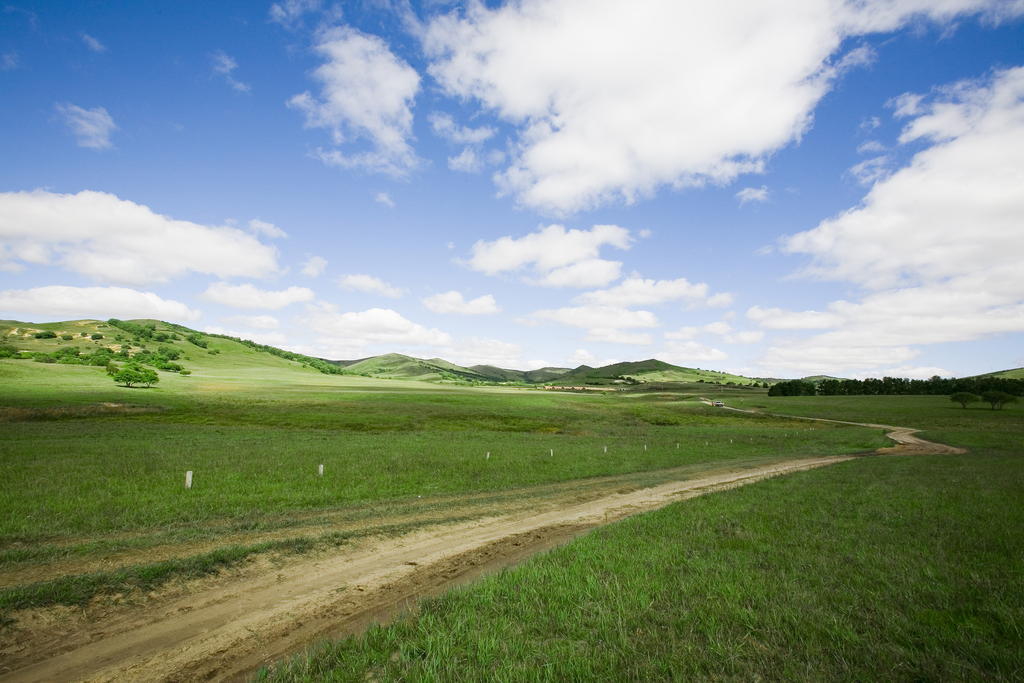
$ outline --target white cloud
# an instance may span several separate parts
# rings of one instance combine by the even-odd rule
[[[887,148],[880,142],[876,140],[868,140],[858,146],[857,151],[859,153],[869,153],[884,152]]]
[[[315,49],[327,61],[313,72],[313,77],[322,84],[321,96],[317,99],[307,91],[292,98],[287,105],[305,112],[307,129],[316,127],[328,129],[336,146],[360,137],[369,140],[374,149],[347,156],[338,150],[318,151],[318,157],[327,164],[346,168],[361,167],[367,170],[401,176],[418,167],[420,162],[408,142],[412,135],[413,114],[411,108],[419,88],[420,77],[414,69],[393,54],[383,40],[376,36],[364,34],[349,26],[324,30]]]
[[[439,293],[421,300],[428,309],[437,313],[454,313],[466,315],[491,314],[500,312],[501,308],[496,305],[493,295],[485,295],[469,301],[465,301],[461,293],[453,290],[446,293]]]
[[[17,52],[9,52],[0,56],[0,70],[7,71],[18,68],[19,64],[18,63],[19,60]]]
[[[594,305],[577,306],[550,310],[540,310],[530,314],[529,319],[554,322],[573,327],[593,330],[600,329],[604,330],[613,329],[618,330],[634,328],[644,328],[657,327],[659,323],[657,317],[649,311],[632,311],[621,307]]]
[[[240,92],[250,92],[251,87],[247,84],[237,81],[232,77],[231,72],[238,66],[236,61],[222,51],[211,55],[214,73],[224,76],[227,83],[234,89]]]
[[[856,179],[859,184],[865,187],[873,184],[878,180],[886,178],[890,173],[888,156],[884,155],[860,162],[849,169],[848,173]]]
[[[303,275],[310,277],[317,277],[323,272],[327,265],[327,260],[319,256],[311,256],[307,261],[303,263],[300,272]]]
[[[918,366],[902,365],[902,366],[864,373],[852,373],[851,377],[858,379],[864,379],[868,377],[881,378],[886,376],[916,379],[928,379],[934,376],[951,377],[953,373],[943,368],[934,366]]]
[[[36,265],[56,264],[97,281],[131,285],[165,282],[194,272],[226,277],[264,277],[279,273],[276,248],[262,244],[254,237],[232,227],[211,227],[174,219],[154,213],[148,208],[106,193],[87,191],[66,195],[37,191],[0,193],[0,267],[19,269],[25,263]]]
[[[626,229],[612,225],[595,225],[591,231],[567,230],[562,225],[551,225],[536,232],[517,239],[507,236],[491,242],[480,240],[472,246],[473,257],[466,263],[470,268],[491,275],[509,271],[516,271],[531,265],[537,277],[526,279],[532,284],[558,287],[562,286],[585,287],[606,285],[620,276],[622,263],[598,259],[600,247],[607,244],[622,249],[629,249],[633,241]]]
[[[256,234],[261,234],[271,238],[287,238],[289,234],[272,224],[257,219],[249,220],[248,225],[251,231]]]
[[[386,206],[390,208],[394,208],[395,204],[387,192],[378,192],[375,197],[375,201],[380,204]]]
[[[479,172],[483,167],[483,162],[472,148],[467,147],[456,157],[448,157],[448,166],[450,170],[462,172],[473,173]]]
[[[840,317],[832,313],[825,313],[814,311],[794,312],[776,308],[763,308],[759,306],[754,306],[747,311],[747,318],[759,323],[760,327],[767,329],[779,330],[792,329],[820,329],[834,327],[841,321]]]
[[[760,342],[764,337],[764,331],[742,331],[734,334],[724,334],[722,337],[723,342],[734,345],[746,345]]]
[[[217,282],[210,285],[200,298],[209,301],[240,309],[261,309],[278,310],[294,303],[312,301],[315,295],[309,288],[293,286],[281,291],[267,291],[261,290],[250,284],[232,285],[226,282]]]
[[[773,346],[768,349],[761,360],[762,367],[770,368],[775,373],[797,373],[803,376],[814,374],[837,374],[859,368],[871,368],[905,362],[918,356],[920,352],[906,347],[864,346],[834,346],[822,345],[812,342],[788,344],[782,347]]]
[[[260,330],[275,330],[280,327],[280,323],[278,319],[269,315],[261,315],[259,316],[236,316],[219,318],[219,321],[227,325]]]
[[[118,129],[112,118],[102,106],[87,110],[69,103],[63,104],[56,103],[55,107],[62,116],[65,123],[78,138],[77,146],[95,149],[105,149],[113,146],[110,140],[111,133]]]
[[[366,293],[375,294],[388,298],[401,298],[406,291],[406,289],[395,287],[373,276],[362,274],[357,274],[353,275],[344,275],[339,278],[337,282],[338,286],[349,291],[361,291]]]
[[[650,334],[642,333],[628,332],[620,329],[610,328],[593,328],[586,331],[585,340],[591,342],[598,342],[648,346],[654,344]]]
[[[768,201],[768,191],[767,186],[764,185],[760,188],[754,188],[748,187],[736,193],[735,197],[739,199],[741,206],[748,202],[764,202]]]
[[[242,332],[217,326],[206,326],[203,331],[209,334],[220,334],[249,340],[258,343],[283,348],[289,345],[289,339],[284,333],[278,332],[266,332],[268,331],[254,332],[248,331]]]
[[[433,131],[439,136],[456,144],[478,145],[489,139],[495,134],[496,130],[488,126],[484,126],[473,129],[457,125],[449,114],[434,111],[429,117]]]
[[[671,0],[525,0],[493,7],[477,1],[431,20],[422,40],[432,63],[428,70],[450,96],[477,100],[482,108],[518,127],[511,165],[495,177],[502,191],[516,195],[520,204],[562,215],[616,201],[633,202],[668,184],[677,187],[729,182],[742,173],[760,172],[771,153],[799,139],[810,126],[812,111],[843,70],[871,61],[871,48],[861,45],[844,55],[839,52],[850,37],[894,30],[912,20],[952,21],[959,16],[985,11],[993,20],[1022,13],[1021,3],[956,0],[941,3],[901,0],[854,2],[805,1],[682,3]]]
[[[296,318],[296,323],[318,335],[317,343],[331,349],[340,357],[357,357],[365,353],[367,346],[386,345],[390,350],[397,346],[415,347],[419,346],[444,347],[452,345],[453,339],[446,333],[411,322],[393,310],[376,308],[361,312],[339,313],[336,306],[323,302],[308,305],[305,315]]]
[[[520,345],[493,339],[479,338],[474,336],[467,340],[460,340],[453,343],[450,347],[439,350],[442,357],[449,358],[454,362],[463,366],[484,365],[491,365],[499,367],[514,367],[520,365],[519,359],[523,353]]]
[[[734,299],[734,294],[727,292],[723,292],[714,295],[708,298],[705,303],[711,307],[724,307],[730,305]]]
[[[302,18],[305,13],[319,10],[321,6],[321,0],[286,0],[283,2],[272,4],[269,12],[270,20],[289,29],[295,28],[302,23]]]
[[[597,357],[585,349],[577,349],[572,355],[566,358],[566,363],[572,367],[577,367],[580,365],[586,365],[594,367],[597,362]]]
[[[670,363],[685,363],[689,362],[726,360],[730,357],[723,351],[710,347],[702,345],[695,341],[668,341],[658,357]]]
[[[768,329],[830,329],[818,335],[770,348],[762,360],[767,367],[812,372],[835,372],[854,369],[869,373],[887,365],[905,363],[922,353],[916,345],[973,340],[992,335],[1024,331],[1024,222],[1024,194],[1020,191],[1024,170],[1024,67],[994,73],[986,82],[963,82],[940,90],[931,97],[905,96],[897,104],[900,117],[912,117],[900,137],[901,143],[930,141],[933,145],[915,155],[909,165],[876,182],[860,206],[781,242],[785,252],[809,254],[813,260],[801,275],[852,282],[864,290],[858,301],[831,301],[825,311],[794,312],[754,307],[746,315]]]
[[[108,48],[95,38],[87,34],[83,33],[81,36],[83,41],[90,50],[99,53],[105,52]]]
[[[573,301],[579,303],[624,307],[654,305],[681,299],[695,304],[703,301],[707,298],[708,284],[691,284],[684,278],[673,280],[661,280],[643,279],[632,276],[613,288],[584,293],[576,297]]]
[[[113,317],[124,319],[143,318],[194,321],[201,317],[200,311],[190,309],[184,304],[176,301],[163,299],[154,293],[119,287],[95,287],[45,286],[26,290],[8,290],[0,292],[0,310],[37,316],[72,318],[95,318],[103,320]]]

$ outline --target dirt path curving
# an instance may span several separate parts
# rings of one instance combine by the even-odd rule
[[[685,481],[673,481],[646,488],[627,486],[580,498],[567,486],[543,499],[529,498],[506,509],[491,509],[488,516],[451,524],[443,520],[398,537],[365,537],[354,544],[308,556],[277,558],[263,557],[218,577],[175,586],[129,605],[96,605],[85,610],[66,608],[26,611],[9,637],[0,638],[0,683],[99,681],[241,681],[259,666],[299,650],[315,640],[358,632],[368,624],[414,604],[415,599],[438,592],[567,541],[598,526],[680,500],[784,474],[850,460],[857,456],[829,456],[785,460],[750,468],[705,473]],[[960,450],[922,441],[911,430],[894,428],[895,447],[881,451],[949,453]]]

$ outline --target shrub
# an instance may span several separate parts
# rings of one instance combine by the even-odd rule
[[[104,335],[96,333],[98,334],[92,334],[91,337],[92,340],[102,340]]]
[[[63,334],[62,336],[61,334],[61,339],[65,341],[70,341],[74,338],[75,334]]]
[[[42,331],[34,334],[33,336],[37,339],[47,339],[56,338],[57,336],[56,332],[52,331]]]

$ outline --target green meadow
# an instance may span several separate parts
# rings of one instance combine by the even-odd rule
[[[357,637],[315,644],[304,654],[253,675],[259,681],[741,681],[790,680],[845,681],[1017,681],[1024,673],[1024,560],[1020,529],[1024,527],[1024,456],[1019,452],[997,455],[859,459],[697,498],[614,524],[466,588],[422,601],[415,611]]]
[[[798,420],[728,412],[708,407],[688,393],[626,395],[486,387],[463,387],[327,375],[266,354],[249,354],[229,340],[215,340],[222,353],[213,358],[192,352],[192,376],[161,372],[161,382],[149,389],[117,386],[99,367],[0,360],[0,381],[4,385],[0,482],[0,543],[43,541],[78,535],[242,519],[258,522],[261,517],[389,500],[509,489],[587,478],[708,463],[739,464],[791,457],[868,451],[886,444],[882,430],[845,426],[810,426]],[[185,471],[193,471],[193,489],[184,489]]]
[[[82,604],[100,595],[218,571],[256,553],[303,552],[320,543],[345,543],[345,533],[315,537],[303,521],[323,512],[368,510],[415,500],[517,491],[604,476],[694,471],[745,467],[800,456],[871,452],[889,444],[882,429],[809,421],[806,417],[916,427],[929,439],[970,449],[964,456],[868,457],[701,497],[612,525],[463,589],[426,600],[396,622],[338,642],[312,644],[309,652],[254,674],[260,681],[481,680],[1019,680],[1024,674],[1024,507],[1024,410],[1019,403],[995,411],[976,403],[965,410],[941,396],[766,397],[765,389],[685,382],[627,391],[548,391],[531,387],[470,386],[335,375],[225,339],[211,338],[206,349],[177,342],[188,375],[162,371],[153,387],[119,387],[101,367],[0,358],[0,569],[8,576],[58,557],[91,555],[201,538],[207,548],[236,529],[286,529],[274,540],[0,590],[0,611],[57,603]],[[21,343],[48,353],[70,343],[97,346],[106,341],[28,338]],[[700,399],[721,399],[750,413],[711,408]],[[194,488],[184,487],[185,471],[194,472]]]

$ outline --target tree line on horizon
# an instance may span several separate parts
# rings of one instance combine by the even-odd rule
[[[817,382],[794,380],[779,382],[771,386],[768,392],[768,396],[841,396],[864,395],[950,395],[958,393],[983,394],[987,392],[1002,392],[1015,397],[1024,396],[1024,379],[1020,379],[986,376],[963,378],[942,378],[937,375],[925,380],[889,377],[860,379],[824,379]]]

